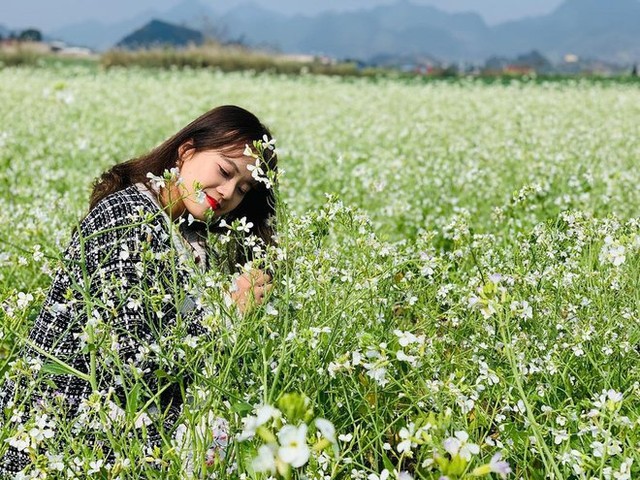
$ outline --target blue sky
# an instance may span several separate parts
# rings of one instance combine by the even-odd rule
[[[74,23],[91,19],[97,19],[107,23],[127,19],[147,10],[163,11],[176,5],[185,0],[17,0],[0,0],[0,24],[13,29],[32,26],[43,30],[57,28]],[[489,24],[522,17],[548,13],[561,4],[563,0],[409,0],[415,3],[432,5],[450,12],[474,11],[482,15]],[[364,8],[380,4],[393,3],[397,0],[316,0],[312,1],[288,0],[250,0],[260,6],[284,13],[315,13],[325,10],[339,10]],[[247,0],[198,0],[202,3],[222,11],[247,2]]]

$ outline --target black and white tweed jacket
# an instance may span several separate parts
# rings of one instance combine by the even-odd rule
[[[142,383],[149,396],[156,396],[154,408],[162,412],[169,423],[177,417],[182,401],[179,389],[166,380],[178,366],[170,362],[160,365],[158,358],[148,354],[169,330],[172,335],[203,335],[209,332],[201,323],[204,312],[189,294],[193,271],[186,268],[184,239],[176,237],[167,217],[149,197],[136,186],[130,186],[105,198],[97,204],[81,222],[62,258],[62,265],[56,274],[43,306],[33,325],[19,358],[39,360],[39,364],[50,365],[55,358],[86,376],[81,378],[58,368],[50,368],[40,374],[37,382],[25,382],[15,378],[0,379],[0,421],[10,422],[11,412],[23,411],[22,423],[40,406],[55,403],[57,410],[63,405],[64,415],[72,424],[85,409],[87,400],[93,391],[108,392],[113,403],[124,409],[129,398],[128,391],[137,383]],[[11,446],[0,460],[0,476],[16,473],[29,464],[29,455]],[[158,444],[158,432],[149,425],[148,445]],[[163,369],[164,376],[157,376],[158,369]]]

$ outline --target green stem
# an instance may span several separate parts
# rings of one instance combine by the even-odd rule
[[[43,356],[58,366],[81,379],[89,383],[91,379],[89,375],[82,372],[69,365],[56,357],[40,347],[32,341],[29,338],[23,339],[27,345],[34,350],[39,354]]]
[[[499,318],[499,329],[504,347],[512,372],[518,393],[525,406],[527,418],[530,424],[537,442],[542,451],[542,459],[545,465],[547,472],[553,471],[555,478],[560,479],[562,476],[554,460],[551,452],[545,442],[540,432],[541,428],[537,422],[532,412],[532,408],[529,403],[523,387],[514,353],[512,349],[505,320],[501,314],[498,314]]]

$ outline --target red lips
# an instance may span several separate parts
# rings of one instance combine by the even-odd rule
[[[217,210],[220,209],[220,205],[219,204],[214,198],[205,193],[205,195],[206,199],[210,206],[213,210]]]

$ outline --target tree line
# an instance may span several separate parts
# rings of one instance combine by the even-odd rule
[[[38,29],[30,28],[17,32],[10,32],[6,37],[7,40],[28,41],[38,42],[42,41],[42,33]],[[6,38],[0,33],[0,40],[4,40]]]

